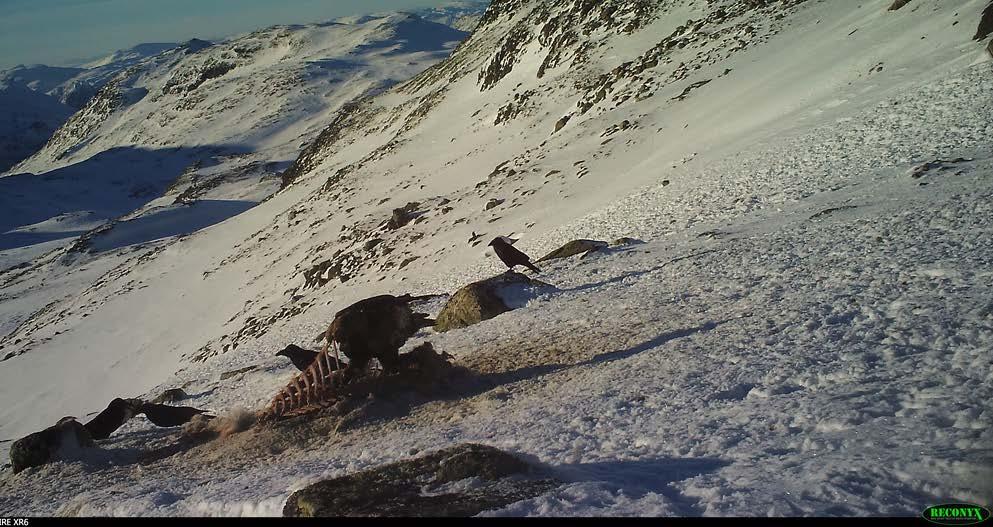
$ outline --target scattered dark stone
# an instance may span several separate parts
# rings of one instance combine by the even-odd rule
[[[540,262],[555,259],[567,258],[582,253],[597,251],[608,246],[608,242],[592,240],[581,239],[571,241],[559,248],[547,254],[536,262]]]
[[[627,237],[621,237],[610,242],[610,246],[620,246],[627,245],[642,244],[646,242],[635,238]]]
[[[364,249],[368,251],[371,250],[385,240],[379,238],[375,238],[367,241],[364,245]]]
[[[970,161],[972,160],[960,157],[948,160],[940,159],[933,160],[914,167],[911,171],[911,178],[918,179],[934,171],[941,172],[946,171],[952,168],[952,165]]]
[[[484,208],[485,212],[486,211],[490,210],[496,207],[505,202],[505,200],[501,199],[491,198],[486,204]]]
[[[560,130],[568,123],[571,118],[571,115],[566,115],[557,121],[555,125],[554,132],[558,132]]]
[[[168,389],[151,401],[152,403],[159,404],[170,402],[174,402],[188,398],[188,394],[180,388],[176,388],[172,389]]]
[[[715,230],[710,230],[701,233],[697,235],[697,238],[704,238],[717,239],[725,237],[727,233],[721,231]]]
[[[257,369],[258,367],[257,365],[254,365],[226,372],[221,373],[220,380],[224,380],[238,375],[244,373]]]
[[[661,184],[663,187],[668,186],[670,183],[671,182],[667,179],[666,179],[662,181]]]
[[[822,218],[829,215],[839,211],[857,208],[857,207],[849,205],[834,207],[826,209],[812,215],[809,219],[813,220],[814,219]]]
[[[912,0],[894,0],[893,4],[888,8],[888,11],[894,11],[898,10],[907,4]]]
[[[62,460],[77,459],[83,448],[92,448],[96,446],[90,434],[84,426],[71,417],[65,417],[55,425],[44,430],[29,435],[14,442],[9,453],[13,472],[17,473],[29,467],[39,466],[55,460]]]
[[[390,220],[387,222],[386,227],[391,230],[396,230],[406,225],[416,217],[415,212],[419,206],[419,203],[415,202],[411,202],[401,208],[394,209]]]
[[[293,493],[283,508],[283,517],[375,516],[380,517],[468,517],[526,499],[537,497],[560,486],[561,482],[549,478],[539,479],[534,477],[537,470],[515,456],[489,446],[468,443],[433,452],[421,457],[397,462],[373,469],[319,482]],[[444,484],[476,477],[477,482],[467,488],[446,492]]]

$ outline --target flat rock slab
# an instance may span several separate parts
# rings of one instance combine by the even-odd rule
[[[422,457],[390,464],[374,469],[316,483],[292,494],[283,508],[283,517],[374,516],[436,517],[449,516],[467,517],[488,510],[500,508],[514,502],[539,496],[561,485],[557,480],[530,477],[536,471],[532,466],[510,454],[489,446],[468,443],[430,453]]]
[[[610,246],[607,242],[594,240],[580,239],[571,241],[559,248],[551,252],[540,258],[537,262],[542,262],[555,259],[567,258],[578,254],[596,251]]]

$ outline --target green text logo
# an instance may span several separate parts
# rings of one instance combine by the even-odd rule
[[[966,525],[979,523],[987,520],[990,516],[990,511],[983,507],[977,505],[971,504],[952,503],[933,506],[927,508],[922,514],[923,518],[934,523],[945,525]]]

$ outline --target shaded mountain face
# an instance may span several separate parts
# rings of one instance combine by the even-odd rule
[[[0,83],[0,173],[5,171],[33,153],[45,144],[54,131],[72,115],[73,109],[50,96],[30,89],[19,83]]]
[[[58,128],[75,112],[84,106],[102,87],[121,71],[165,50],[175,48],[176,44],[142,44],[126,50],[119,51],[98,61],[78,67],[55,67],[43,65],[22,65],[0,72],[0,128],[0,174],[38,151]]]

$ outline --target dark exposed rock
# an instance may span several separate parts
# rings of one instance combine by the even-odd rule
[[[449,300],[436,318],[435,330],[440,332],[467,327],[520,306],[516,305],[522,297],[532,296],[539,289],[552,289],[549,285],[516,272],[507,272],[496,276],[469,284],[458,290]]]
[[[894,0],[893,4],[887,9],[890,11],[894,11],[898,10],[903,7],[911,1],[912,0]]]
[[[980,41],[984,39],[993,32],[993,1],[984,10],[977,30],[977,34],[972,38],[977,41]],[[991,49],[991,54],[993,54],[993,49]]]
[[[646,242],[635,238],[627,237],[622,237],[614,240],[610,242],[610,246],[620,246],[627,245],[642,244]]]
[[[346,131],[362,121],[361,116],[365,114],[361,111],[364,107],[360,98],[343,105],[331,122],[320,134],[315,141],[302,151],[300,155],[287,170],[281,174],[281,190],[293,183],[298,178],[314,168],[329,155],[329,150],[339,142],[344,136]]]
[[[11,447],[10,456],[13,472],[17,473],[27,468],[43,465],[51,461],[73,459],[77,458],[82,448],[93,448],[95,444],[90,434],[84,426],[71,417],[65,417],[55,425],[44,430],[29,435],[14,442]]]
[[[257,369],[258,367],[257,365],[253,365],[226,372],[221,373],[220,380],[224,380],[238,375],[244,373]]]
[[[468,443],[437,451],[418,458],[397,462],[374,469],[316,483],[292,494],[284,505],[283,516],[288,517],[370,516],[390,517],[401,516],[429,517],[452,516],[466,517],[540,495],[558,487],[562,483],[550,478],[534,478],[537,470],[515,456],[489,446]],[[446,492],[444,484],[478,477],[471,487]]]
[[[561,118],[557,121],[555,125],[554,132],[558,132],[560,130],[568,123],[571,118],[571,115],[566,115]]]
[[[162,94],[181,94],[193,91],[209,80],[217,78],[222,76],[234,69],[237,65],[210,58],[202,64],[194,68],[181,70],[174,74],[172,78],[162,87]]]
[[[151,402],[157,404],[161,404],[170,402],[174,402],[188,398],[188,394],[180,388],[175,388],[166,390],[161,394],[152,400]]]
[[[387,222],[386,227],[391,230],[396,230],[406,225],[417,216],[415,213],[420,204],[416,202],[411,202],[400,208],[394,209],[390,220]]]
[[[385,240],[378,238],[374,238],[367,241],[363,246],[364,249],[368,251],[373,249],[379,244]]]
[[[595,251],[599,250],[608,246],[607,242],[601,241],[582,239],[571,241],[559,248],[547,254],[536,262],[541,262],[554,259],[568,258],[577,254]]]
[[[501,199],[492,198],[485,204],[484,210],[488,211],[496,207],[505,202],[505,200]]]

